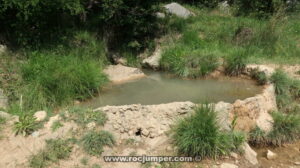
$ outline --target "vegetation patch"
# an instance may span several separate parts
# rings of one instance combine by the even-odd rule
[[[265,73],[266,72],[260,71],[257,69],[255,69],[251,71],[250,74],[251,78],[256,80],[259,85],[264,85],[268,82],[268,78]]]
[[[59,160],[68,158],[69,157],[72,150],[72,144],[70,140],[56,139],[54,140],[48,140],[47,143],[46,148],[35,155],[33,155],[30,161],[30,167],[33,168],[41,168],[48,167],[53,163],[57,163]]]
[[[174,133],[173,140],[174,138],[174,143],[178,148],[178,152],[185,155],[192,156],[199,156],[203,158],[208,157],[216,158],[220,156],[229,154],[232,150],[237,150],[240,145],[245,141],[245,135],[237,133],[232,131],[228,132],[221,132],[216,120],[216,114],[212,107],[210,107],[207,105],[203,105],[195,110],[195,114],[192,115],[180,121],[174,129]]]
[[[59,121],[57,121],[53,122],[53,124],[51,126],[52,131],[54,132],[58,129],[64,125]]]
[[[285,114],[281,112],[273,112],[272,115],[274,121],[272,130],[268,133],[265,132],[258,127],[257,127],[250,132],[249,142],[253,145],[258,146],[264,146],[269,145],[276,146],[280,146],[285,143],[288,143],[293,142],[299,138],[300,136],[300,115],[298,114]]]
[[[38,123],[37,124],[36,119],[32,114],[28,114],[26,113],[20,116],[19,117],[19,121],[15,122],[14,125],[14,130],[16,135],[20,134],[25,135],[23,136],[29,135],[34,132],[35,129],[37,129]]]
[[[68,111],[70,115],[70,117],[68,117],[68,119],[73,120],[77,123],[82,126],[84,126],[89,123],[91,122],[95,122],[97,125],[102,126],[104,125],[107,119],[107,117],[104,112],[98,111],[93,111],[93,110],[88,108],[80,107],[75,106],[75,107],[70,108]]]
[[[100,131],[98,132],[94,131],[90,131],[81,139],[83,147],[83,148],[88,154],[96,156],[100,156],[101,155],[103,151],[103,147],[106,146],[112,147],[115,143],[115,140],[113,136],[110,132],[104,131]]]

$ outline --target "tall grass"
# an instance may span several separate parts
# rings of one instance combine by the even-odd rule
[[[210,157],[215,158],[222,155],[227,155],[233,150],[237,149],[245,140],[245,138],[242,134],[238,134],[234,132],[221,132],[216,120],[216,114],[212,108],[207,105],[203,105],[195,110],[195,114],[192,115],[182,120],[175,126],[173,135],[174,143],[178,148],[178,153],[190,156]]]

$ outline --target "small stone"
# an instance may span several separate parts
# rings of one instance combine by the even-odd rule
[[[233,152],[231,152],[230,155],[232,158],[237,159],[238,159],[238,154]]]
[[[95,128],[96,127],[96,123],[95,122],[91,122],[89,123],[88,123],[86,127],[88,127],[86,128],[90,130]]]
[[[230,163],[222,163],[220,166],[220,168],[237,168],[239,167],[235,165]]]
[[[47,116],[47,112],[45,111],[39,111],[35,113],[34,116],[36,119],[36,121],[41,121],[45,120],[45,119]]]
[[[300,162],[294,162],[295,165],[300,165]]]
[[[5,112],[1,111],[0,112],[0,117],[7,119],[11,117],[11,115]]]
[[[244,143],[242,146],[242,148],[244,151],[244,155],[245,159],[251,163],[253,165],[254,165],[258,164],[257,155],[257,153],[250,147],[248,143]]]
[[[149,130],[145,129],[142,130],[142,135],[147,137],[150,133]]]
[[[31,134],[33,138],[34,137],[39,137],[39,133],[40,132],[36,131]]]
[[[268,149],[267,153],[266,157],[267,155],[267,159],[271,160],[276,158],[277,156],[277,154],[269,150]]]

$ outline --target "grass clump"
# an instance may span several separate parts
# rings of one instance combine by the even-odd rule
[[[95,122],[96,124],[100,126],[104,125],[107,119],[107,117],[104,112],[98,111],[94,111],[91,109],[83,107],[77,107],[77,106],[69,109],[68,111],[70,115],[69,119],[73,120],[80,125],[84,126],[89,123],[91,122]]]
[[[268,82],[268,78],[265,73],[266,72],[260,71],[257,69],[255,69],[251,71],[250,74],[251,78],[256,80],[259,85],[264,85]]]
[[[249,141],[252,145],[259,146],[264,146],[269,145],[276,146],[280,146],[285,143],[288,143],[293,142],[299,138],[300,136],[300,115],[295,113],[285,114],[281,112],[273,112],[272,115],[274,121],[273,122],[273,126],[272,130],[268,133],[262,130],[258,127],[257,127],[250,132],[250,136]]]
[[[165,70],[170,71],[181,77],[193,77],[191,78],[201,77],[206,75],[213,71],[217,68],[219,64],[218,58],[212,53],[208,52],[202,48],[202,41],[199,37],[198,33],[195,31],[186,31],[182,36],[179,41],[175,43],[172,47],[167,48],[163,53],[160,63],[161,68]]]
[[[50,53],[33,53],[29,61],[22,66],[22,76],[26,84],[27,84],[24,92],[29,94],[24,94],[24,99],[27,104],[24,104],[32,108],[42,108],[38,106],[46,107],[53,105],[62,105],[69,102],[74,99],[84,99],[93,95],[107,80],[106,76],[101,72],[101,65],[96,62],[92,60],[85,60],[71,55],[69,56],[58,56],[54,54]]]
[[[102,154],[104,145],[105,146],[109,146],[111,147],[115,144],[115,140],[113,136],[110,132],[104,131],[97,132],[95,131],[91,131],[87,133],[82,139],[83,148],[88,154],[96,156],[100,156]]]
[[[216,157],[229,154],[232,150],[236,150],[245,140],[245,138],[242,134],[236,133],[232,131],[228,132],[221,132],[216,120],[216,114],[211,106],[205,105],[200,107],[195,110],[195,114],[184,119],[180,121],[178,125],[174,129],[175,132],[173,137],[175,145],[178,147],[178,153],[190,156],[199,156],[203,158],[208,157],[216,158]]]
[[[58,129],[64,125],[59,121],[55,121],[55,123],[54,121],[51,127],[52,131],[54,132]]]
[[[56,140],[48,140],[47,143],[46,148],[35,155],[33,155],[30,161],[30,167],[33,168],[39,168],[50,167],[48,166],[52,163],[57,163],[59,160],[68,158],[69,157],[72,150],[72,145],[70,141],[68,140],[58,139],[54,139]]]
[[[246,67],[247,62],[247,58],[248,54],[247,51],[243,50],[241,50],[237,49],[231,56],[226,57],[225,62],[225,73],[230,76],[238,76],[242,74]]]
[[[36,118],[31,114],[26,114],[28,113],[24,114],[19,117],[19,121],[14,123],[14,128],[13,128],[14,130],[16,135],[21,134],[24,136],[30,135],[37,127],[38,126],[36,120]]]

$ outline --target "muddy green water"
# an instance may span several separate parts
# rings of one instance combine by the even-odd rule
[[[223,101],[231,103],[238,99],[243,99],[254,96],[261,92],[262,88],[256,85],[254,81],[243,79],[231,78],[209,79],[200,79],[190,80],[172,77],[172,76],[165,73],[157,72],[145,72],[148,77],[121,84],[108,86],[96,97],[84,103],[86,105],[94,108],[107,105],[118,105],[139,104],[146,105],[167,103],[174,102],[190,101],[195,103],[208,102],[214,102]]]

